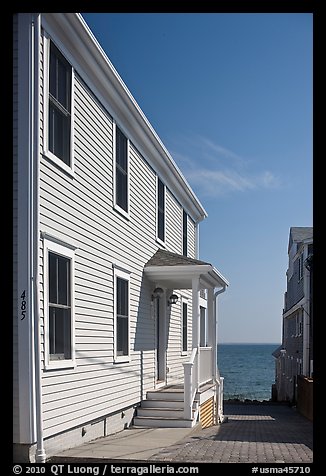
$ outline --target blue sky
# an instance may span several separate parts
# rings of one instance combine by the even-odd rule
[[[214,264],[230,282],[230,286],[219,300],[219,342],[281,342],[281,327],[284,292],[286,288],[287,249],[290,226],[312,226],[312,14],[295,13],[165,14],[128,14],[88,13],[83,15],[97,39],[190,184],[208,213],[208,218],[201,224],[200,258]]]

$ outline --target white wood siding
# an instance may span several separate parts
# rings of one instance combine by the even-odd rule
[[[179,254],[183,254],[183,209],[179,203],[175,199],[169,190],[167,188],[166,193],[166,249]]]
[[[73,239],[78,247],[75,253],[75,319],[76,369],[43,371],[44,421],[45,435],[48,436],[118,410],[141,400],[146,390],[153,388],[155,371],[154,321],[151,317],[150,300],[152,285],[144,280],[142,275],[144,265],[157,249],[155,238],[155,174],[131,144],[130,149],[130,221],[113,210],[112,119],[76,75],[75,86],[75,178],[71,178],[44,157],[41,162],[41,229],[67,240]],[[113,364],[113,273],[112,264],[118,264],[131,272],[130,289],[130,322],[131,362],[127,364]],[[43,258],[40,246],[41,304],[43,317]]]
[[[99,418],[136,403],[145,397],[145,391],[154,388],[155,372],[155,321],[151,315],[151,294],[154,286],[143,277],[143,267],[158,248],[156,237],[156,174],[130,142],[130,218],[123,217],[113,207],[113,119],[78,76],[77,70],[74,82],[74,152],[75,176],[71,177],[45,157],[41,157],[40,184],[40,229],[68,241],[73,240],[78,247],[75,252],[75,344],[76,368],[43,371],[44,433],[46,437]],[[130,363],[114,363],[114,339],[113,316],[114,295],[113,282],[113,264],[130,271]],[[166,248],[177,253],[182,253],[182,207],[167,189],[166,200]],[[181,339],[181,311],[176,307],[171,315],[167,360],[171,375],[182,376]],[[43,246],[40,240],[41,317],[43,321],[44,312],[43,291]],[[189,343],[191,343],[191,319],[189,318]],[[41,135],[47,132],[43,129],[44,117],[41,122]],[[41,76],[43,76],[43,55],[41,55]],[[43,350],[44,322],[41,323]],[[188,312],[191,317],[191,306],[189,301]],[[42,92],[45,86],[41,77]],[[48,100],[41,95],[41,102]]]
[[[18,65],[18,19],[16,14],[13,17],[13,441],[19,441],[19,413],[18,370],[18,337],[17,292],[17,271],[18,267],[17,252],[17,245],[18,231],[17,227],[18,209],[18,187],[17,178],[18,138]]]

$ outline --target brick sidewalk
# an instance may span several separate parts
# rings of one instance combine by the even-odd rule
[[[228,422],[221,425],[199,430],[169,447],[150,457],[149,461],[174,462],[231,463],[311,463],[313,459],[313,426],[311,422],[286,405],[264,404],[224,404],[224,413],[228,418]]]

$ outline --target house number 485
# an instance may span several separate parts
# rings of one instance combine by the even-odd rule
[[[21,312],[21,320],[25,319],[26,315],[26,291],[24,290],[21,295],[21,304],[20,308]]]

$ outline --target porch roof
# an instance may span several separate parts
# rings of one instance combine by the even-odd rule
[[[161,249],[159,249],[145,265],[144,270],[145,275],[152,281],[163,287],[171,289],[192,289],[192,279],[199,278],[200,288],[204,289],[229,286],[229,283],[226,279],[214,266],[209,263],[174,253]]]

